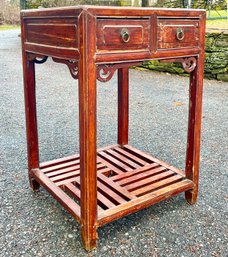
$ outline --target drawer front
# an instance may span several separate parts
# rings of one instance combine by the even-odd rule
[[[158,49],[171,49],[199,47],[199,20],[195,20],[167,19],[158,19],[158,23],[157,46]]]
[[[147,49],[149,46],[149,34],[150,22],[149,18],[147,19],[140,19],[136,20],[130,19],[98,19],[97,24],[97,50],[120,50],[124,51],[128,50]]]
[[[78,39],[77,32],[78,34],[77,23],[77,19],[68,19],[62,20],[64,19],[51,18],[53,19],[32,19],[25,22],[26,33],[25,37],[27,42],[37,44],[45,45],[49,45],[57,47],[76,48],[78,47]]]

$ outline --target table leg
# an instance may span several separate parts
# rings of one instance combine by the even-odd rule
[[[26,53],[23,54],[24,88],[25,111],[26,123],[27,144],[28,162],[28,166],[29,180],[31,189],[35,191],[39,189],[40,185],[32,176],[32,169],[35,169],[39,167],[39,158],[38,139],[37,120],[36,107],[35,84],[35,71],[34,62],[28,59],[28,57]]]
[[[193,190],[188,191],[184,194],[188,203],[193,204],[196,202],[198,194],[199,167],[200,153],[200,142],[201,130],[202,108],[202,104],[203,82],[204,60],[203,55],[199,55],[197,62],[197,65],[193,72],[191,72],[190,77],[189,103],[189,113],[188,132],[187,143],[186,166],[186,177],[194,182],[194,186]]]
[[[123,68],[118,69],[118,144],[122,145],[127,144],[128,144],[128,139],[129,119],[129,67],[125,67]]]
[[[97,229],[96,222],[97,224],[97,185],[96,162],[96,100],[96,85],[95,66],[92,62],[87,65],[86,66],[82,59],[80,66],[79,87],[79,111],[80,119],[79,117],[80,127],[80,172],[81,198],[80,202],[81,212],[82,238],[84,245],[86,250],[91,250],[96,247],[97,235],[96,229]]]

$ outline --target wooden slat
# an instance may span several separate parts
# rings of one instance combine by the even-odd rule
[[[74,171],[64,174],[53,177],[50,178],[51,181],[56,182],[58,181],[67,179],[71,177],[75,177],[80,175],[80,171],[78,170],[76,171]]]
[[[102,151],[104,151],[108,149],[115,149],[115,148],[120,146],[117,144],[112,144],[114,145],[110,145],[102,147],[97,150],[98,153]]]
[[[116,152],[111,149],[110,150],[106,150],[106,153],[108,153],[115,158],[122,162],[128,164],[126,165],[133,167],[131,168],[136,168],[141,167],[140,165],[135,162],[134,163],[131,159],[127,158],[124,156]]]
[[[149,163],[142,159],[141,159],[134,155],[126,151],[124,151],[124,149],[120,147],[116,148],[115,147],[114,151],[118,152],[130,159],[139,164],[142,166],[149,164],[150,162]]]
[[[137,196],[139,196],[152,191],[153,190],[154,190],[160,187],[163,187],[169,184],[177,181],[183,178],[179,175],[174,175],[176,176],[169,177],[165,179],[163,179],[157,182],[141,188],[134,190],[133,193]]]
[[[133,199],[129,202],[127,202],[119,206],[117,206],[113,208],[99,213],[98,218],[98,225],[101,226],[105,224],[118,219],[131,213],[133,213],[139,210],[147,207],[160,201],[172,196],[191,189],[193,188],[193,184],[192,181],[186,179],[180,182],[175,183],[163,188],[157,190],[151,193],[149,193],[138,198]]]
[[[159,173],[161,173],[161,172],[166,170],[166,168],[161,166],[160,167],[153,169],[148,170],[144,172],[142,172],[130,177],[128,177],[117,182],[119,185],[124,186],[128,184],[136,182],[140,180],[145,179],[148,177],[150,177]]]
[[[152,176],[145,179],[140,180],[136,182],[126,185],[125,188],[130,191],[132,191],[138,188],[144,187],[149,184],[155,183],[157,181],[161,180],[170,176],[174,175],[174,173],[172,171],[168,170],[169,171],[165,171],[161,173],[160,173],[157,175]]]
[[[127,201],[122,197],[109,188],[104,184],[99,181],[97,181],[97,186],[98,190],[102,192],[103,196],[104,194],[110,196],[108,197],[113,199],[111,200],[117,202],[117,204],[121,204]],[[80,178],[77,178],[76,180],[80,185]],[[105,195],[103,199],[106,199],[106,197]],[[100,194],[102,194],[98,192],[98,196]],[[105,203],[105,202],[104,200],[104,204],[107,206]],[[109,201],[108,198],[107,200]]]
[[[149,170],[155,168],[159,166],[157,163],[151,163],[153,164],[149,164],[143,167],[141,167],[135,170],[119,174],[120,175],[116,175],[112,177],[112,180],[115,181],[115,182],[125,178],[133,176],[139,173],[141,173],[147,170]]]
[[[76,161],[74,160],[79,159],[79,155],[77,154],[78,155],[74,155],[61,158],[57,159],[44,162],[40,163],[40,168],[42,169],[47,168],[51,166],[53,166],[67,162],[72,161]]]
[[[114,158],[107,154],[103,152],[99,152],[98,154],[99,156],[104,158],[107,162],[109,162],[113,165],[117,167],[119,167],[117,168],[125,171],[129,171],[133,169],[132,168],[128,166],[124,163],[120,161],[119,160]]]
[[[52,177],[48,178],[55,183],[56,182],[63,180],[63,181],[67,179],[72,177],[76,177],[80,175],[80,170],[73,170],[70,172],[62,174]]]
[[[70,166],[69,168],[57,170],[58,171],[54,171],[47,173],[44,174],[47,175],[49,178],[55,176],[66,173],[70,173],[69,172],[78,170],[80,174],[80,165],[76,165],[74,166]],[[100,163],[98,165],[97,163],[97,168],[104,168],[105,166],[104,164]]]
[[[102,183],[99,181],[97,181],[98,188],[104,193],[102,194],[106,193],[107,194],[113,199],[117,202],[121,204],[122,203],[126,202],[126,200],[121,197],[121,196],[117,194]]]
[[[74,185],[72,183],[68,183],[64,185],[64,188],[71,194],[80,202],[80,196],[81,198],[80,193],[80,189],[79,189]]]
[[[152,161],[153,162],[160,164],[162,166],[166,167],[166,168],[171,170],[183,176],[185,175],[185,172],[174,167],[148,154],[129,145],[126,145],[123,147],[131,151],[132,152],[136,153],[143,157]]]
[[[104,174],[108,172],[111,172],[111,169],[107,167],[105,168],[103,168],[96,171],[103,174]]]
[[[97,164],[97,171],[104,170],[102,169],[107,169],[107,167],[110,171],[110,167],[109,169],[105,164],[101,163],[99,164]]]
[[[103,170],[98,170],[97,172],[102,174],[109,178],[113,176],[114,175],[112,171],[108,168],[107,168]]]
[[[105,196],[101,193],[99,192],[97,192],[97,197],[98,201],[99,201],[108,208],[108,209],[113,207],[116,206],[116,205]],[[100,187],[99,184],[100,183],[97,183],[98,187]]]
[[[99,192],[97,192],[97,198],[99,202],[101,202],[102,205],[106,206],[106,208],[109,208],[107,209],[117,206],[106,197]],[[80,199],[80,190],[77,188],[71,183],[68,184],[64,186],[69,188],[69,184],[70,185],[70,189],[73,194],[75,194],[76,197],[79,197],[79,201]]]
[[[42,172],[38,169],[34,169],[36,170],[33,170],[33,175],[36,180],[63,206],[79,223],[80,221],[80,208],[78,204],[74,201],[65,193],[64,193],[62,189],[61,189],[57,186]]]
[[[67,167],[69,168],[62,169],[48,173],[46,173],[44,174],[48,176],[47,177],[51,178],[52,177],[64,174],[75,171],[78,171],[80,174],[80,166],[78,165],[74,165],[76,166]]]
[[[134,199],[135,197],[135,196],[128,192],[125,188],[120,186],[116,183],[113,182],[113,181],[102,174],[97,174],[98,178],[102,180],[102,182],[103,182],[107,185],[111,187],[112,189],[116,191],[120,194],[124,196],[128,199]]]
[[[101,161],[103,163],[113,171],[117,174],[123,174],[124,172],[116,167],[116,166],[113,165],[101,157],[99,156],[97,156],[97,160]]]
[[[65,162],[72,161],[73,161],[80,158],[79,154],[74,155],[70,156],[69,156],[48,161],[40,163],[40,168],[42,169],[46,168],[50,166],[54,166]],[[100,148],[97,150],[98,152],[103,151],[107,149],[113,148],[111,149],[113,149],[119,146],[116,143],[115,145],[111,145]]]
[[[61,186],[65,184],[78,181],[77,179],[78,177],[77,175],[76,177],[65,179],[61,181],[55,182],[56,185],[60,187]],[[103,174],[103,172],[106,172],[102,170],[101,171],[99,170],[97,171]],[[108,169],[107,167],[107,171],[108,173]]]
[[[55,182],[54,183],[59,187],[63,186],[64,185],[69,183],[76,182],[78,177],[79,176],[75,176],[75,177],[70,178]]]
[[[47,168],[43,168],[41,169],[43,173],[47,174],[47,173],[58,170],[65,168],[74,166],[79,165],[80,161],[79,158],[78,160],[65,162],[57,165],[53,165],[53,166]]]

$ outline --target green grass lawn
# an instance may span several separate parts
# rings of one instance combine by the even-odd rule
[[[207,11],[207,16],[208,18],[216,18],[223,17],[227,17],[227,10],[216,10],[218,11],[214,10],[211,10],[210,13],[210,17],[209,16],[209,11]]]
[[[210,16],[209,18],[209,13],[207,10],[207,23],[206,21],[207,28],[220,29],[228,29],[228,18],[224,18],[227,17],[227,10],[220,10],[214,11],[216,10],[211,10],[210,12]]]
[[[206,23],[207,28],[222,29],[228,29],[228,19],[218,19],[216,20],[207,20]]]
[[[0,31],[5,30],[15,29],[19,29],[21,27],[18,25],[0,25]]]

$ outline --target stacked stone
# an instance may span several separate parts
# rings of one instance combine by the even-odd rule
[[[216,79],[224,81],[228,81],[228,33],[221,31],[206,32],[206,40],[205,63],[205,68],[204,73],[206,78],[212,79]],[[144,63],[142,67],[153,70],[166,72],[184,75],[187,75],[182,68],[181,64],[177,63],[161,63],[158,61],[149,61]]]
[[[214,31],[206,34],[206,43],[205,64],[205,77],[218,79],[219,80],[228,81],[228,33],[223,32],[219,31]]]

